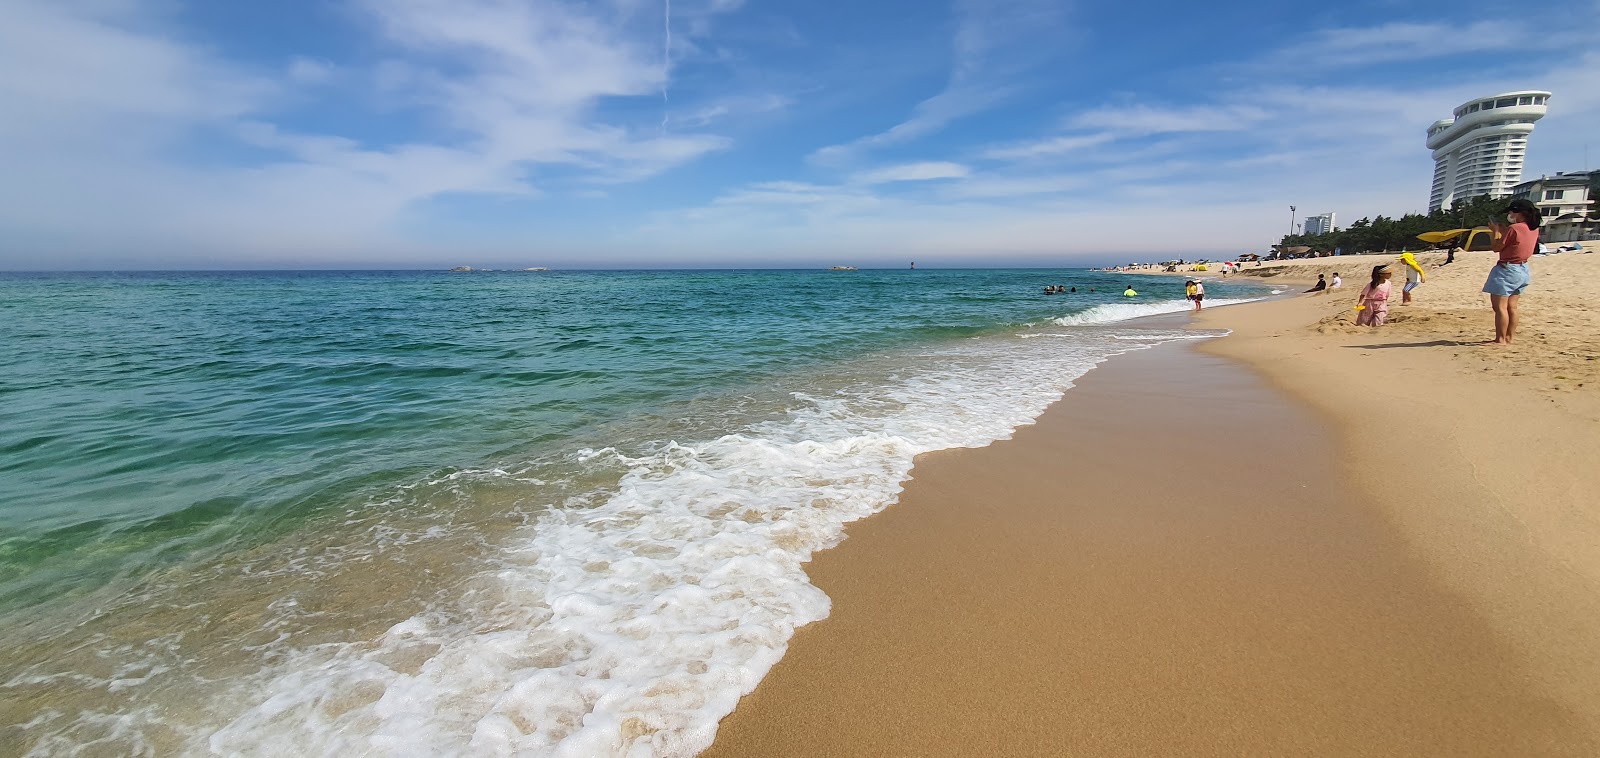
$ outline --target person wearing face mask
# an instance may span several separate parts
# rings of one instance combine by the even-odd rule
[[[1506,209],[1506,224],[1491,219],[1490,226],[1495,238],[1491,247],[1500,255],[1482,290],[1489,295],[1495,323],[1495,339],[1488,344],[1501,345],[1512,344],[1518,320],[1518,299],[1531,283],[1531,274],[1528,263],[1537,248],[1541,217],[1539,211],[1529,200],[1519,198],[1511,202]]]

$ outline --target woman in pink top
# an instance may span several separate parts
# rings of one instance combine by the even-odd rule
[[[1511,202],[1506,210],[1508,226],[1491,219],[1490,226],[1495,238],[1492,247],[1500,255],[1483,288],[1483,292],[1489,294],[1495,322],[1495,338],[1490,344],[1507,345],[1512,343],[1518,317],[1517,304],[1521,293],[1531,284],[1531,273],[1528,264],[1537,247],[1541,217],[1537,208],[1528,200],[1519,198]]]
[[[1388,298],[1392,288],[1388,280],[1392,274],[1387,265],[1374,266],[1370,283],[1361,291],[1356,321],[1356,325],[1376,327],[1385,324],[1388,311]]]

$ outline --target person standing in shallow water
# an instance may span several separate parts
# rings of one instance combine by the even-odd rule
[[[1495,323],[1495,338],[1487,344],[1504,345],[1512,344],[1518,320],[1518,299],[1531,283],[1531,273],[1528,263],[1537,248],[1541,218],[1538,210],[1530,201],[1520,198],[1511,202],[1505,210],[1508,223],[1503,224],[1491,219],[1490,226],[1495,237],[1492,247],[1500,256],[1490,272],[1482,291],[1489,295]]]

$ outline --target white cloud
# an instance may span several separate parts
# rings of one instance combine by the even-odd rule
[[[296,56],[291,59],[286,73],[289,80],[295,84],[312,85],[328,82],[335,75],[335,67],[326,61],[313,59],[301,56]]]
[[[1267,112],[1259,106],[1246,104],[1208,104],[1193,106],[1165,107],[1145,105],[1099,107],[1074,116],[1067,123],[1072,128],[1108,130],[1118,136],[1139,136],[1187,132],[1240,131],[1250,129],[1268,118]]]
[[[1080,191],[1093,185],[1097,178],[1085,171],[1080,173],[1011,176],[1003,175],[989,175],[976,177],[970,180],[954,184],[944,189],[943,196],[952,199],[991,199],[1051,195]]]
[[[811,159],[815,162],[826,165],[840,165],[854,160],[864,151],[909,141],[938,132],[954,121],[990,109],[1010,96],[1012,88],[1002,87],[959,86],[950,88],[917,104],[910,118],[882,132],[857,139],[848,143],[823,147],[813,152]]]
[[[1268,58],[1267,65],[1332,66],[1359,66],[1518,49],[1533,43],[1533,37],[1512,19],[1493,19],[1464,24],[1393,22],[1376,26],[1335,28],[1315,31],[1299,42]]]
[[[683,115],[674,116],[674,123],[687,128],[699,128],[733,117],[742,117],[769,114],[785,110],[794,104],[793,98],[782,95],[769,93],[765,94],[729,96],[718,98],[699,106]]]
[[[1057,134],[973,147],[971,157],[993,163],[962,165],[965,175],[936,183],[877,184],[868,195],[859,186],[806,186],[798,211],[769,196],[762,205],[692,209],[693,223],[662,213],[650,229],[690,248],[726,243],[755,254],[792,252],[813,245],[879,259],[913,253],[919,261],[949,257],[971,262],[987,252],[1036,257],[1038,261],[1102,260],[1177,247],[1199,255],[1261,251],[1287,230],[1290,203],[1307,212],[1335,211],[1347,219],[1424,210],[1432,161],[1423,144],[1426,126],[1461,102],[1486,93],[1533,88],[1554,90],[1549,116],[1538,124],[1531,143],[1528,174],[1581,168],[1582,146],[1600,112],[1600,53],[1562,47],[1507,70],[1489,69],[1432,85],[1394,84],[1371,78],[1328,85],[1307,84],[1292,73],[1266,74],[1178,102],[1151,97],[1093,107],[1064,119]],[[1416,30],[1390,29],[1387,39],[1399,41]]]
[[[852,177],[852,182],[860,184],[877,184],[939,180],[944,179],[957,179],[967,176],[970,172],[966,166],[950,162],[934,162],[930,161],[895,165],[858,173]]]
[[[811,206],[829,203],[844,198],[854,201],[870,198],[869,194],[844,188],[798,182],[763,182],[730,192],[714,200],[712,206]]]
[[[462,0],[350,0],[372,37],[360,48],[377,58],[332,61],[292,57],[252,66],[233,61],[125,0],[64,4],[39,0],[7,0],[7,20],[0,28],[0,249],[0,267],[33,265],[27,250],[216,250],[231,265],[248,265],[250,255],[302,251],[309,256],[380,251],[395,262],[405,250],[424,250],[417,221],[460,194],[490,195],[513,208],[575,196],[638,203],[638,194],[615,189],[729,147],[730,139],[704,131],[772,113],[806,117],[790,99],[762,91],[804,92],[807,82],[732,71],[708,99],[668,76],[696,77],[728,57],[707,34],[718,14],[739,4],[718,0],[675,0],[672,66],[663,59],[663,6],[654,0]],[[1176,239],[1203,252],[1258,249],[1284,230],[1288,204],[1353,218],[1422,208],[1431,164],[1422,142],[1426,125],[1471,97],[1511,89],[1548,88],[1556,94],[1530,145],[1529,174],[1578,168],[1600,112],[1600,57],[1555,29],[1538,37],[1543,56],[1490,56],[1447,77],[1395,62],[1506,43],[1474,24],[1403,24],[1313,32],[1227,69],[1250,76],[1186,90],[1184,96],[1071,92],[1069,101],[1036,103],[1044,114],[1069,106],[1075,112],[1040,133],[941,139],[938,154],[917,155],[914,142],[1030,90],[1030,76],[1063,31],[1057,4],[1034,0],[990,4],[961,0],[950,44],[949,78],[891,128],[813,154],[850,165],[838,174],[809,167],[794,175],[811,181],[740,182],[682,210],[651,213],[642,229],[629,217],[608,219],[608,228],[571,233],[574,251],[616,245],[670,256],[683,251],[879,251],[920,250],[951,255],[998,249],[1041,256],[1137,251],[1152,238]],[[403,138],[374,143],[355,131],[298,131],[282,114],[335,96],[396,126]],[[673,85],[670,127],[661,129],[661,87]],[[804,155],[756,155],[750,166],[778,166]],[[529,242],[547,239],[531,225],[509,233]],[[1317,67],[1347,67],[1339,78],[1307,75]],[[861,159],[894,146],[892,165]],[[1438,33],[1468,46],[1417,42]],[[504,232],[482,233],[488,243],[510,245]],[[223,160],[189,147],[222,145]],[[1381,80],[1384,64],[1408,78]]]
[[[957,26],[952,41],[952,60],[949,81],[942,91],[916,104],[909,118],[881,132],[813,151],[811,161],[826,165],[846,164],[864,151],[906,142],[940,131],[953,122],[990,109],[1014,96],[1019,89],[1011,80],[1061,50],[1071,37],[1062,27],[1063,5],[1049,0],[955,0]]]
[[[1091,134],[1049,137],[1042,139],[1016,142],[984,148],[979,155],[985,159],[1006,161],[1015,160],[1023,160],[1078,153],[1087,149],[1102,146],[1114,140],[1117,136],[1103,132]]]
[[[305,249],[341,251],[402,246],[402,229],[415,204],[451,193],[480,193],[534,197],[540,165],[565,165],[579,182],[606,184],[642,179],[730,145],[723,136],[657,129],[653,119],[641,124],[609,123],[596,113],[602,100],[654,96],[665,79],[654,26],[642,31],[601,9],[550,0],[360,0],[358,5],[393,55],[373,70],[369,80],[386,83],[381,96],[450,128],[450,138],[369,147],[352,135],[297,133],[273,121],[279,106],[328,85],[335,68],[327,62],[291,57],[276,71],[259,71],[231,63],[125,4],[70,4],[16,0],[0,28],[0,96],[8,111],[0,129],[0,224],[14,239],[51,243],[32,250],[117,247],[126,254],[153,249],[225,248],[243,253]],[[185,147],[197,138],[250,144],[276,157],[250,163],[184,160]]]

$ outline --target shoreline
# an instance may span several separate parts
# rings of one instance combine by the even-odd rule
[[[1600,478],[1583,454],[1600,448],[1595,358],[1570,344],[1594,315],[1585,309],[1572,324],[1551,320],[1573,295],[1557,285],[1529,294],[1525,346],[1487,355],[1460,335],[1474,328],[1471,286],[1485,268],[1466,254],[1447,272],[1432,264],[1417,309],[1392,308],[1391,324],[1378,332],[1350,327],[1345,298],[1286,297],[1201,313],[1194,325],[1231,330],[1227,338],[1118,356],[1086,376],[1033,425],[987,448],[932,453],[920,458],[899,504],[849,528],[845,544],[817,556],[807,571],[835,602],[832,617],[799,630],[783,660],[723,724],[709,755],[806,754],[1031,754],[1068,748],[1087,753],[1372,751],[1381,753],[1592,754],[1600,744],[1600,552],[1600,515],[1589,505]],[[1289,434],[1254,454],[1218,460],[1214,441]],[[1159,359],[1191,381],[1154,387],[1138,366]],[[1277,492],[1279,504],[1314,503],[1301,522],[1287,520],[1261,492]],[[1250,404],[1228,394],[1239,373],[1258,383]],[[1095,495],[1152,517],[1139,521],[1113,507],[1073,499]],[[1584,274],[1595,264],[1575,256],[1551,268]],[[1173,474],[1196,478],[1202,497],[1190,499]],[[1162,460],[1143,464],[1106,456],[1109,449]],[[1319,555],[1332,574],[1295,562]],[[1209,556],[1198,563],[1172,563],[1172,554]],[[1152,596],[1186,612],[1151,610]],[[1230,528],[1259,537],[1233,545]],[[1244,423],[1214,438],[1200,432]],[[1232,549],[1207,554],[1207,539]],[[1278,423],[1246,416],[1279,413]],[[1193,420],[1196,439],[1180,441]]]

